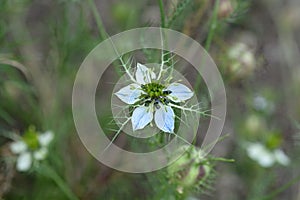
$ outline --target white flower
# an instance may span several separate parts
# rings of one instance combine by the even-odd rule
[[[247,149],[247,152],[249,157],[257,162],[263,167],[270,167],[275,163],[275,159],[273,155],[265,146],[260,143],[252,143],[251,145],[250,143]]]
[[[48,151],[48,149],[47,148],[51,141],[53,140],[54,136],[53,132],[49,131],[45,132],[45,133],[38,135],[35,132],[32,136],[32,134],[29,136],[25,134],[23,138],[10,144],[10,149],[13,153],[18,155],[16,167],[18,171],[28,171],[31,167],[34,161],[35,160],[39,161],[45,159],[47,155]],[[27,143],[25,142],[29,139],[32,143],[32,141],[37,144],[37,146],[33,148]]]
[[[273,112],[274,108],[274,106],[273,102],[270,101],[263,96],[259,95],[258,95],[254,97],[253,102],[253,106],[256,110],[261,111],[265,111],[263,112],[269,113]]]
[[[243,43],[236,43],[229,49],[228,54],[229,58],[233,61],[229,67],[230,71],[238,78],[241,78],[246,77],[251,74],[255,70],[256,64],[255,57],[249,46]]]
[[[32,162],[32,157],[30,153],[26,151],[26,152],[21,153],[18,158],[17,162],[17,166],[16,166],[18,171],[28,171],[30,169]]]
[[[46,131],[45,133],[38,135],[38,140],[41,146],[48,146],[51,141],[53,140],[54,136],[53,132],[51,131]]]
[[[276,162],[282,165],[283,165],[287,166],[290,162],[289,158],[285,155],[283,151],[279,149],[274,149],[276,150],[272,151],[266,148],[263,144],[259,143],[248,143],[247,148],[246,146],[247,153],[250,158],[255,161],[261,166],[267,168],[272,167]]]
[[[256,96],[253,101],[254,108],[257,110],[263,111],[263,110],[267,109],[268,105],[268,101],[262,96]]]
[[[23,141],[17,141],[13,143],[10,145],[10,147],[11,151],[15,154],[18,154],[27,150],[27,146],[25,142]]]
[[[158,82],[156,74],[150,69],[143,65],[138,62],[137,69],[135,75],[136,82],[121,89],[115,93],[118,98],[125,103],[131,105],[135,108],[132,114],[131,120],[132,122],[133,131],[137,130],[142,129],[154,120],[157,127],[164,132],[173,133],[175,125],[175,114],[173,110],[171,105],[169,105],[170,102],[177,103],[183,102],[191,98],[194,94],[188,87],[182,84],[178,83],[172,83],[166,86],[165,86]]]
[[[281,164],[281,165],[288,166],[290,164],[290,160],[288,156],[280,149],[276,149],[274,152],[274,156],[277,162]]]

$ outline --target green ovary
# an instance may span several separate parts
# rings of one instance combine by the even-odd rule
[[[166,96],[166,95],[163,91],[164,88],[165,90],[165,86],[162,85],[157,83],[150,83],[148,84],[142,85],[142,89],[146,94],[141,95],[141,99],[142,98],[148,97],[152,99],[157,99],[161,97]]]
[[[26,143],[30,150],[35,150],[39,148],[39,144],[37,132],[36,132],[34,127],[30,127],[25,133],[23,137],[23,141]]]

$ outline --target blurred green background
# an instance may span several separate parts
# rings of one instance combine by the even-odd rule
[[[198,199],[237,200],[241,199],[254,200],[271,199],[300,200],[300,172],[299,168],[300,136],[300,2],[296,0],[165,0],[161,1],[105,0],[0,0],[0,148],[1,152],[0,169],[0,199],[15,200],[53,199],[57,200],[74,199]],[[181,195],[177,185],[171,185],[164,170],[143,174],[132,174],[122,173],[101,164],[88,153],[77,136],[72,116],[72,87],[79,66],[89,52],[107,37],[134,27],[159,26],[176,30],[186,34],[203,45],[213,58],[222,74],[227,94],[227,118],[223,133],[228,134],[227,138],[217,144],[211,155],[235,159],[234,163],[217,163],[215,168],[216,176],[208,189],[193,190]],[[21,173],[16,171],[12,152],[8,149],[14,135],[22,135],[31,124],[41,131],[52,130],[55,134],[55,138],[50,147],[48,158],[44,161],[51,169],[42,169],[38,172]],[[280,152],[273,163],[266,164],[264,158],[272,156],[272,152]],[[118,73],[113,70],[119,66],[115,65],[107,74],[117,79]],[[108,112],[98,119],[104,124],[109,122]],[[206,87],[202,86],[196,92],[200,98]],[[251,149],[251,144],[260,144],[260,151]],[[207,124],[210,119],[204,119],[203,124]],[[210,101],[203,95],[203,101]]]

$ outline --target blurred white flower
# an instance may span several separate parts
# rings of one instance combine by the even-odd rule
[[[27,150],[27,144],[26,146],[25,142],[21,141],[15,141],[17,142],[13,142],[10,146],[11,151],[15,154],[18,154]]]
[[[30,134],[25,134],[23,138],[10,144],[10,149],[14,154],[18,155],[16,166],[17,170],[20,171],[28,171],[31,167],[33,163],[35,160],[37,161],[45,159],[47,155],[48,151],[48,146],[53,139],[54,135],[52,131],[48,131],[42,134],[38,134],[35,132],[30,132]]]
[[[41,146],[43,147],[48,146],[51,141],[53,140],[54,136],[54,135],[52,131],[46,131],[45,133],[41,134],[38,136],[38,140]]]
[[[125,103],[133,106],[134,110],[132,114],[131,122],[132,122],[133,131],[137,130],[142,129],[147,125],[152,122],[153,118],[157,127],[164,132],[173,133],[175,125],[175,114],[171,106],[177,106],[172,103],[178,103],[183,102],[191,98],[194,94],[188,87],[182,84],[178,83],[172,83],[166,86],[158,83],[158,79],[162,76],[159,74],[157,79],[156,74],[150,69],[143,65],[138,62],[137,67],[134,83],[131,84],[121,89],[117,92],[115,94],[119,99]]]
[[[273,155],[265,146],[260,143],[251,143],[253,144],[249,144],[247,148],[247,152],[249,157],[257,162],[263,167],[270,167],[274,164],[275,160],[274,156]]]
[[[28,171],[30,169],[32,162],[32,157],[30,153],[31,152],[24,151],[26,152],[21,153],[18,158],[17,160],[17,164],[16,166],[18,171]]]
[[[242,78],[247,76],[251,74],[254,70],[256,66],[256,64],[255,57],[253,53],[247,45],[239,42],[239,43],[234,44],[229,50],[228,53],[229,58],[233,61],[232,62],[230,65],[230,71],[238,78]]]
[[[42,160],[46,158],[48,151],[48,149],[44,147],[43,147],[38,150],[34,152],[33,153],[33,157],[37,160]]]
[[[229,17],[233,12],[234,11],[233,8],[232,4],[230,0],[220,0],[220,3],[218,11],[218,16],[220,19]]]
[[[290,160],[288,156],[280,149],[276,149],[274,152],[274,154],[276,161],[282,165],[287,166],[290,164]]]
[[[253,104],[255,109],[257,110],[261,110],[261,111],[265,110],[268,106],[268,101],[262,96],[256,96],[255,98],[254,96]]]
[[[253,105],[254,109],[268,113],[270,113],[274,111],[274,103],[271,101],[267,99],[264,96],[258,95],[254,97],[253,101]]]
[[[290,163],[290,160],[283,151],[279,149],[274,149],[276,150],[272,151],[265,147],[263,144],[257,142],[255,143],[248,143],[246,147],[247,153],[250,158],[255,161],[261,166],[267,168],[271,167],[276,163],[286,166]]]
[[[265,129],[266,126],[265,121],[263,118],[256,114],[252,114],[246,117],[248,118],[245,121],[245,127],[248,132],[255,135],[256,134],[260,132]]]

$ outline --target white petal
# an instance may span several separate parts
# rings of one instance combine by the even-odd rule
[[[290,164],[290,160],[288,156],[281,150],[280,149],[276,149],[274,152],[275,160],[276,158],[277,162],[285,166],[289,165]]]
[[[48,131],[42,134],[38,135],[38,139],[41,146],[45,146],[49,145],[49,143],[53,140],[54,136],[54,133],[52,131]]]
[[[46,158],[48,152],[47,148],[42,148],[34,152],[33,157],[34,155],[34,159],[38,160],[42,160]]]
[[[253,102],[254,106],[255,109],[263,111],[267,109],[268,105],[268,101],[263,97],[261,96],[257,96],[255,97]]]
[[[17,141],[10,144],[10,149],[14,154],[18,154],[23,152],[27,150],[27,146],[25,142],[20,140],[21,141]]]
[[[121,89],[117,92],[115,93],[117,97],[125,103],[129,104],[133,104],[137,102],[139,98],[139,96],[143,93],[139,85],[135,84],[131,84]]]
[[[249,157],[254,160],[257,160],[257,156],[258,158],[260,154],[263,150],[264,152],[264,146],[262,144],[258,143],[250,143],[247,148],[247,152]]]
[[[142,107],[138,107],[133,111],[132,118],[132,123],[133,131],[137,130],[142,129],[153,120],[153,115],[151,107],[150,107],[140,106]]]
[[[236,44],[230,49],[228,54],[230,58],[234,59],[238,59],[243,53],[247,51],[247,48],[246,44],[242,43],[238,43]]]
[[[262,154],[261,154],[257,161],[262,167],[270,167],[275,163],[275,159],[273,155],[274,154],[268,153],[270,152],[266,152]]]
[[[155,122],[158,128],[165,132],[172,133],[174,132],[175,116],[173,109],[169,106],[165,106],[161,104],[160,103],[160,108],[156,110],[155,115]]]
[[[139,63],[137,63],[137,67],[136,74],[135,74],[137,82],[140,84],[144,84],[151,83],[151,80],[155,79],[156,77],[155,73],[145,66]]]
[[[177,102],[181,102],[191,98],[194,94],[188,87],[182,84],[178,83],[172,83],[172,84],[168,86],[166,90],[170,90],[172,93],[169,95],[168,96],[172,101]]]
[[[32,162],[32,158],[30,153],[28,152],[24,152],[26,153],[23,153],[18,157],[17,162],[17,166],[16,166],[18,171],[28,171],[30,169]]]
[[[260,143],[251,143],[253,144],[249,144],[249,145],[247,148],[247,152],[249,157],[254,160],[260,165],[263,167],[270,167],[274,164],[275,160],[275,159],[272,153],[264,146]]]

